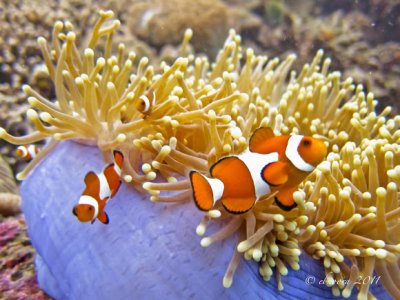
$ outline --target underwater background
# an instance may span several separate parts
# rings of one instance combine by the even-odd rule
[[[388,0],[342,1],[322,1],[202,0],[194,1],[176,0],[130,1],[126,0],[94,1],[0,1],[0,126],[13,136],[27,135],[34,131],[33,123],[27,119],[27,112],[30,107],[23,86],[27,84],[47,99],[54,101],[56,97],[56,88],[44,63],[41,47],[37,40],[39,36],[51,41],[54,23],[59,20],[71,23],[77,36],[77,48],[87,43],[97,19],[99,10],[112,10],[121,23],[113,38],[114,44],[124,43],[127,51],[134,51],[139,59],[146,55],[154,66],[164,62],[171,65],[179,55],[183,37],[187,28],[193,29],[193,36],[190,42],[191,52],[198,54],[205,54],[213,62],[233,28],[241,37],[242,49],[253,48],[255,54],[284,59],[293,53],[298,55],[291,68],[299,72],[305,63],[312,62],[318,50],[323,48],[325,57],[330,57],[330,70],[339,70],[344,78],[352,77],[355,84],[362,84],[365,90],[374,93],[374,98],[378,100],[376,111],[380,113],[389,104],[392,108],[388,117],[399,115],[400,77],[400,1]],[[21,214],[19,190],[20,184],[14,176],[25,167],[26,163],[15,155],[16,147],[0,139],[0,219],[0,299],[51,299],[38,286],[35,269],[35,251],[30,243],[24,218]],[[63,213],[62,206],[53,208],[61,215],[70,214],[71,209],[68,205]],[[194,225],[191,229],[195,243],[199,244]],[[194,290],[183,295],[189,298],[196,298]],[[224,260],[218,267],[224,269],[228,262]],[[285,297],[289,298],[296,294],[295,289],[292,295],[289,291]],[[303,285],[301,289],[307,296],[307,287]],[[35,194],[35,187],[29,186],[29,191]],[[279,297],[279,292],[274,282],[276,292],[275,297]],[[400,226],[393,226],[399,235]],[[330,293],[328,288],[324,296],[328,297]],[[240,273],[234,279],[240,281]],[[222,279],[216,278],[220,286]],[[82,176],[76,179],[78,185]],[[62,168],[57,168],[58,172],[63,172]],[[392,280],[400,282],[400,277]],[[266,287],[272,282],[264,282]],[[260,293],[259,298],[267,297]],[[288,284],[291,290],[295,287]],[[383,295],[388,299],[392,296]]]

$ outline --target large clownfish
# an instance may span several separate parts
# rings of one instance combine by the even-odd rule
[[[15,152],[17,156],[24,160],[28,162],[35,158],[36,156],[39,152],[40,151],[39,148],[34,145],[28,145],[30,146],[23,145],[22,146],[18,146]]]
[[[156,95],[153,89],[150,89],[149,91],[134,100],[134,102],[135,108],[141,113],[146,116],[150,114],[152,110],[156,100]]]
[[[321,163],[327,154],[327,148],[323,141],[308,136],[294,135],[274,136],[272,128],[259,128],[251,136],[248,149],[236,156],[223,157],[210,168],[211,179],[195,171],[190,171],[190,177],[194,201],[198,208],[203,211],[208,211],[212,209],[216,201],[221,200],[222,204],[227,211],[234,214],[244,213],[250,210],[261,196],[277,191],[275,201],[280,208],[287,211],[293,209],[296,205],[293,199],[293,194],[297,189],[298,185]]]
[[[120,178],[123,160],[123,154],[115,149],[114,154],[114,163],[109,164],[99,175],[91,171],[87,173],[84,180],[86,187],[79,200],[77,205],[73,209],[73,214],[82,222],[86,222],[90,221],[93,223],[97,217],[104,224],[109,224],[109,219],[104,210],[106,204],[109,199],[115,196],[120,186],[121,182]]]

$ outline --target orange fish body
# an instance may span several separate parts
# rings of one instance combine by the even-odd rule
[[[253,134],[250,140],[248,149],[237,156],[223,157],[210,168],[211,179],[195,171],[190,172],[190,176],[195,203],[200,210],[207,211],[211,210],[217,200],[221,200],[223,206],[228,212],[236,214],[244,213],[251,209],[261,196],[278,191],[275,199],[278,206],[285,210],[290,210],[296,206],[292,195],[299,185],[315,168],[324,158],[327,153],[327,148],[321,140],[306,136],[297,135],[275,136],[271,128],[259,128]]]
[[[156,100],[156,95],[153,89],[151,89],[144,94],[134,100],[134,103],[135,107],[138,111],[146,116],[150,114],[151,113]]]
[[[35,158],[36,156],[39,152],[39,148],[34,145],[30,145],[28,146],[25,145],[17,147],[16,152],[15,152],[17,156],[24,160],[28,162]]]
[[[92,171],[87,173],[84,180],[86,187],[79,200],[77,205],[74,206],[73,213],[81,222],[86,222],[90,221],[93,223],[97,217],[104,224],[109,224],[109,219],[104,210],[106,204],[109,199],[115,196],[120,186],[121,182],[120,178],[123,161],[123,156],[121,152],[114,150],[114,163],[109,164],[100,174],[96,174]]]

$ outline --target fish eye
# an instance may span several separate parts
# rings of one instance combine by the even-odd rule
[[[89,211],[92,211],[93,207],[91,206],[89,206],[88,210],[89,208]]]
[[[304,147],[305,146],[310,146],[311,144],[311,140],[307,139],[304,139],[302,143]]]

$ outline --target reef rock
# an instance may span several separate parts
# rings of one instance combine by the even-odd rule
[[[34,169],[22,185],[21,190],[23,200],[22,207],[25,214],[31,240],[39,255],[36,260],[39,284],[48,294],[57,299],[218,299],[309,299],[313,298],[336,299],[331,293],[330,289],[320,282],[325,276],[320,263],[304,255],[300,261],[301,271],[290,270],[288,276],[283,277],[284,290],[279,292],[275,280],[267,283],[262,280],[256,263],[243,260],[236,273],[231,288],[225,289],[222,285],[222,279],[234,248],[235,240],[230,240],[216,243],[207,248],[202,248],[199,244],[200,239],[195,233],[195,229],[202,216],[192,203],[180,204],[154,204],[130,186],[123,184],[115,197],[105,207],[111,222],[106,226],[97,221],[93,224],[78,222],[71,212],[84,187],[83,180],[86,173],[91,170],[98,172],[105,166],[101,154],[97,148],[70,142],[62,142],[39,166]],[[388,297],[381,286],[377,285],[372,288],[374,295],[380,299]]]

